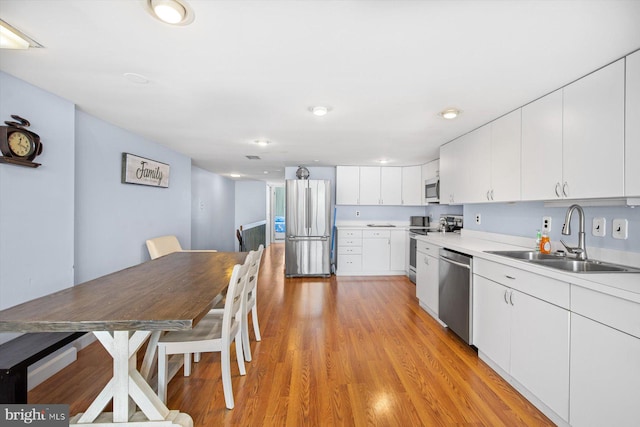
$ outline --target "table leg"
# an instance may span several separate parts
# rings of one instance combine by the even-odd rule
[[[136,369],[136,353],[151,333],[146,331],[135,331],[130,335],[129,331],[121,331],[109,332],[98,331],[93,332],[113,359],[113,377],[90,406],[85,413],[77,415],[70,420],[71,426],[80,426],[90,424],[109,424],[125,426],[130,425],[150,427],[154,426],[172,426],[193,427],[193,421],[189,415],[175,411],[170,411],[162,402],[140,373]],[[113,403],[113,414],[102,412],[111,399]],[[135,406],[139,407],[140,411],[135,413]]]

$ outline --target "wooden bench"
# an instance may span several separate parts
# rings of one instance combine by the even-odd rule
[[[27,385],[28,373],[27,368],[31,365],[79,338],[87,332],[44,332],[40,333],[30,333],[24,334],[12,340],[0,345],[0,404],[27,404]]]

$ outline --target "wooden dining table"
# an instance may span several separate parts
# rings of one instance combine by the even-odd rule
[[[92,331],[113,359],[113,376],[86,411],[71,418],[70,425],[107,424],[153,427],[158,426],[194,426],[190,415],[166,407],[137,368],[137,352],[150,336],[157,336],[163,331],[187,330],[193,328],[211,308],[228,285],[234,265],[243,263],[248,253],[244,252],[176,252],[0,311],[0,331],[23,332]],[[111,400],[113,412],[103,412]],[[146,359],[143,367],[149,365]]]

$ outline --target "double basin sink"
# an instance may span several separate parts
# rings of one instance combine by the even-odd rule
[[[568,258],[564,256],[551,254],[547,254],[531,251],[485,251],[488,253],[507,257],[528,262],[534,264],[574,273],[640,273],[640,269],[628,266],[621,265],[594,260],[580,260]]]

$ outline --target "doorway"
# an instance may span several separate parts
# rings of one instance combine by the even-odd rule
[[[271,227],[270,225],[271,233],[271,242],[283,242],[285,238],[285,232],[286,228],[285,219],[286,194],[284,185],[273,185],[271,188]]]

